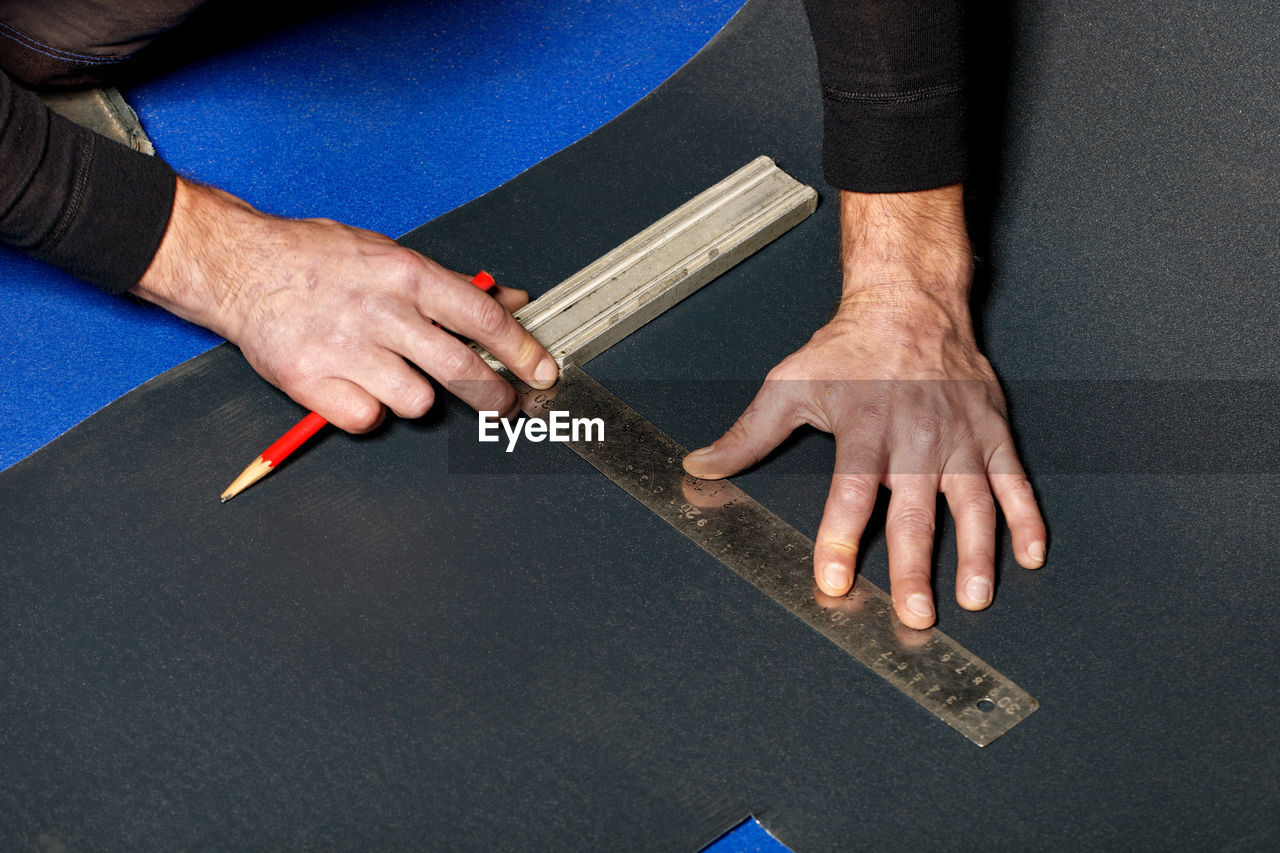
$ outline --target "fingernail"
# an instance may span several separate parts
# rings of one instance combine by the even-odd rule
[[[533,376],[537,387],[541,389],[548,388],[555,383],[558,375],[558,369],[554,360],[550,357],[546,357],[536,366]]]
[[[850,584],[849,574],[846,568],[838,563],[828,563],[823,570],[823,576],[829,588],[835,590],[846,590]]]
[[[991,600],[992,590],[992,586],[990,581],[983,577],[976,577],[969,580],[964,589],[966,595],[971,601],[979,603],[986,603]]]
[[[707,446],[690,452],[687,456],[692,457],[698,457],[707,455],[711,453],[713,449],[713,446]]]
[[[909,596],[906,603],[907,609],[911,612],[922,617],[929,618],[933,618],[933,608],[929,597],[921,593],[917,593]]]
[[[1045,543],[1041,541],[1037,541],[1030,544],[1027,550],[1030,557],[1034,560],[1039,561],[1044,561],[1046,554]]]

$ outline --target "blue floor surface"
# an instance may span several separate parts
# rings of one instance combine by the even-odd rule
[[[704,848],[703,853],[784,853],[790,849],[778,841],[763,828],[754,818],[750,818],[716,841]]]
[[[182,174],[234,192],[263,210],[287,216],[324,216],[396,236],[483,193],[604,124],[655,87],[701,47],[741,5],[740,0],[585,3],[562,0],[512,0],[502,3],[381,1],[361,4],[324,4],[334,8],[288,26],[277,26],[217,51],[208,44],[219,20],[196,20],[175,52],[195,59],[130,87],[128,94],[162,155]],[[128,390],[217,343],[220,339],[152,308],[106,295],[7,250],[0,249],[0,467],[11,465]],[[235,21],[235,29],[252,34],[254,25]]]
[[[222,47],[217,11],[192,23],[202,29],[156,47],[164,64],[127,91],[159,151],[182,175],[223,187],[266,211],[288,216],[325,216],[395,236],[484,193],[610,120],[663,81],[708,40],[741,5],[740,0],[667,0],[602,3],[532,0],[497,3],[381,1],[358,5],[326,3],[326,11],[287,26],[234,25],[241,34]],[[135,386],[218,343],[220,338],[137,301],[112,297],[8,250],[0,249],[0,468],[11,465]],[[707,849],[720,853],[787,850],[750,819]],[[190,57],[190,62],[170,68],[173,55]],[[508,283],[540,290],[554,283]]]

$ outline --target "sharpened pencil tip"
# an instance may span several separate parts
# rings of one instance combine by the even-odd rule
[[[260,455],[221,493],[221,502],[225,503],[272,471],[272,463],[268,463]]]

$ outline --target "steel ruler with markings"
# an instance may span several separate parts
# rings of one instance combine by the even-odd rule
[[[808,216],[816,208],[816,191],[797,182],[763,156],[702,193],[515,314],[561,364],[561,379],[551,390],[537,391],[513,379],[526,415],[546,419],[555,411],[604,420],[605,441],[568,441],[571,448],[620,487],[729,568],[974,743],[984,747],[1035,711],[1039,703],[1021,688],[935,627],[921,631],[908,628],[897,619],[889,595],[860,575],[846,598],[818,600],[813,579],[813,542],[729,481],[704,481],[685,474],[680,463],[687,451],[585,373],[580,366]]]

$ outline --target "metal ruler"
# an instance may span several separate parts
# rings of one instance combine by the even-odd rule
[[[576,366],[568,366],[555,388],[538,392],[516,381],[524,413],[545,419],[555,410],[571,412],[574,417],[601,418],[605,424],[605,441],[566,441],[579,455],[680,532],[796,616],[979,746],[987,745],[1036,710],[1037,700],[937,628],[920,631],[906,627],[896,617],[890,596],[859,574],[849,595],[826,606],[818,603],[813,578],[813,542],[729,481],[704,481],[686,474],[680,463],[688,451]]]
[[[487,353],[481,352],[517,389],[526,415],[546,419],[557,410],[576,418],[601,418],[606,426],[604,442],[566,441],[573,450],[655,513],[760,590],[979,746],[985,746],[1035,711],[1039,704],[1026,692],[936,628],[918,632],[897,620],[890,597],[860,575],[846,598],[817,600],[813,578],[813,542],[728,481],[704,481],[685,474],[681,465],[685,449],[588,376],[579,366],[806,218],[816,208],[816,191],[795,181],[768,158],[762,156],[700,194],[516,313],[517,317],[562,365],[560,382],[548,391],[535,391],[514,378]]]

